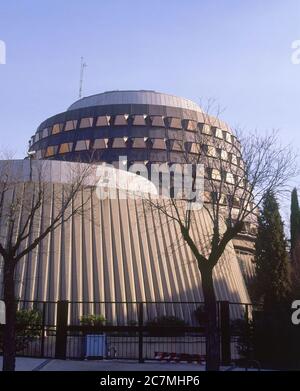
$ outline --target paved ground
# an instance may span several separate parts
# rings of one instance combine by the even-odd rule
[[[101,371],[160,371],[204,371],[204,366],[197,364],[178,363],[158,362],[149,361],[142,364],[140,364],[134,361],[111,360],[87,361],[65,360],[48,359],[50,360],[31,358],[17,358],[16,363],[16,370],[19,371]],[[222,367],[221,370],[226,371],[243,371],[244,369],[240,368]],[[0,357],[0,368],[2,368],[2,357]]]
[[[45,359],[31,358],[17,358],[16,361],[16,370],[19,371],[31,371],[45,361]],[[2,371],[2,356],[0,356],[0,371]]]
[[[116,361],[103,360],[97,361],[73,361],[53,360],[40,370],[45,371],[53,371],[57,370],[72,371],[137,371],[191,371],[189,370],[195,371],[204,370],[204,366],[195,364],[181,364],[162,362],[163,363],[151,362],[146,362],[142,364],[136,362],[124,361],[120,360]]]

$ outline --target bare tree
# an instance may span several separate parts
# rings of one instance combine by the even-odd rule
[[[228,131],[222,131],[218,120],[209,116],[200,130],[195,127],[193,139],[187,140],[184,132],[172,142],[171,148],[182,151],[183,163],[192,164],[204,164],[204,201],[203,206],[210,219],[212,228],[207,237],[207,242],[204,246],[191,232],[198,215],[195,206],[196,198],[195,193],[197,176],[195,173],[191,182],[190,189],[177,193],[170,179],[169,197],[157,198],[150,196],[145,201],[146,205],[164,215],[178,224],[183,239],[190,248],[198,266],[201,275],[206,317],[206,370],[218,370],[220,363],[220,349],[217,322],[217,315],[216,298],[213,281],[213,271],[225,250],[228,243],[240,233],[247,225],[255,227],[258,209],[267,192],[271,191],[277,194],[285,189],[290,178],[296,175],[296,158],[290,147],[282,147],[278,141],[276,132],[266,135],[261,135],[257,133],[240,136],[240,141]]]
[[[83,199],[81,195],[83,188],[90,185],[91,165],[73,163],[69,164],[68,169],[60,173],[65,177],[63,181],[55,180],[55,173],[51,174],[51,162],[35,161],[31,162],[7,160],[0,162],[0,220],[1,224],[0,241],[0,253],[3,265],[3,291],[6,308],[6,324],[4,328],[3,343],[3,370],[13,371],[15,367],[16,339],[16,310],[17,306],[15,294],[16,270],[17,266],[22,259],[39,245],[48,234],[70,219],[74,215],[83,213],[88,204],[89,196]],[[52,207],[52,216],[46,225],[39,224],[43,210],[48,207]],[[89,195],[93,194],[93,186],[91,186]],[[28,168],[24,177],[24,166]]]

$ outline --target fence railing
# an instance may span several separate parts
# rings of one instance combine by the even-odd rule
[[[20,343],[17,354],[25,356],[40,357],[54,357],[62,359],[70,358],[81,359],[88,357],[86,349],[88,335],[105,336],[106,352],[105,357],[111,358],[134,359],[140,362],[156,358],[159,352],[181,355],[186,357],[198,355],[204,361],[206,350],[204,306],[204,302],[78,302],[59,301],[55,302],[29,301],[18,301],[18,311],[35,311],[39,313],[39,322],[35,324],[22,325],[17,334],[17,339]],[[252,305],[247,303],[231,303],[223,301],[217,303],[218,309],[218,322],[222,363],[227,364],[239,357],[238,349],[239,337],[232,327],[233,322],[239,320],[248,323],[252,315]],[[102,315],[102,318],[89,318],[90,315]]]

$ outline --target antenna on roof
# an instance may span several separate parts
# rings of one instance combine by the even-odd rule
[[[82,56],[81,58],[81,62],[80,73],[80,77],[79,94],[79,98],[83,97],[82,96],[83,79],[84,74],[84,70],[87,66],[88,65],[84,62],[84,58]]]

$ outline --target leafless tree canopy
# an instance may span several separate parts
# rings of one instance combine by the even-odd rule
[[[163,200],[155,200],[150,197],[146,202],[150,208],[154,208],[179,224],[183,237],[187,241],[198,261],[209,262],[213,266],[217,263],[228,242],[236,236],[246,225],[255,227],[258,209],[266,193],[271,191],[277,195],[287,189],[289,180],[297,174],[296,155],[289,146],[281,146],[275,131],[267,135],[261,135],[257,132],[246,135],[239,133],[239,139],[234,137],[227,141],[228,134],[223,132],[216,126],[208,126],[204,123],[202,128],[195,135],[194,141],[185,140],[183,131],[176,141],[176,150],[181,150],[184,164],[203,164],[205,168],[204,191],[204,201],[203,206],[211,219],[213,230],[209,237],[210,252],[208,256],[199,252],[199,247],[189,235],[191,225],[197,214],[193,211],[192,204],[195,200],[188,196],[178,199],[175,195]],[[191,183],[191,193],[194,188],[195,182]],[[196,181],[196,175],[192,181]]]
[[[89,165],[82,165],[76,163],[65,166],[60,165],[55,167],[56,162],[28,161],[19,161],[8,160],[0,162],[0,254],[2,261],[1,277],[3,281],[3,293],[6,309],[6,323],[3,338],[3,370],[15,370],[16,340],[16,302],[15,293],[16,271],[19,261],[38,246],[48,234],[67,221],[75,214],[84,213],[85,206],[89,204],[89,197],[83,194],[83,189],[91,185],[91,197],[94,187],[89,177],[93,167]],[[48,213],[48,219],[42,218]],[[66,173],[62,170],[69,167]]]
[[[73,164],[65,176],[65,184],[59,183],[51,183],[49,173],[49,162],[30,165],[30,171],[28,174],[28,178],[24,180],[24,173],[18,171],[23,165],[16,165],[14,160],[1,161],[0,172],[0,219],[1,223],[0,240],[0,255],[5,259],[13,259],[15,264],[25,255],[34,249],[49,233],[68,220],[75,214],[79,214],[84,212],[84,208],[88,205],[89,200],[86,196],[83,201],[77,202],[78,197],[81,197],[82,187],[87,184],[91,169],[88,165]],[[46,213],[45,208],[52,208],[52,217],[48,226],[40,226],[40,214]],[[91,194],[93,188],[91,185]]]

